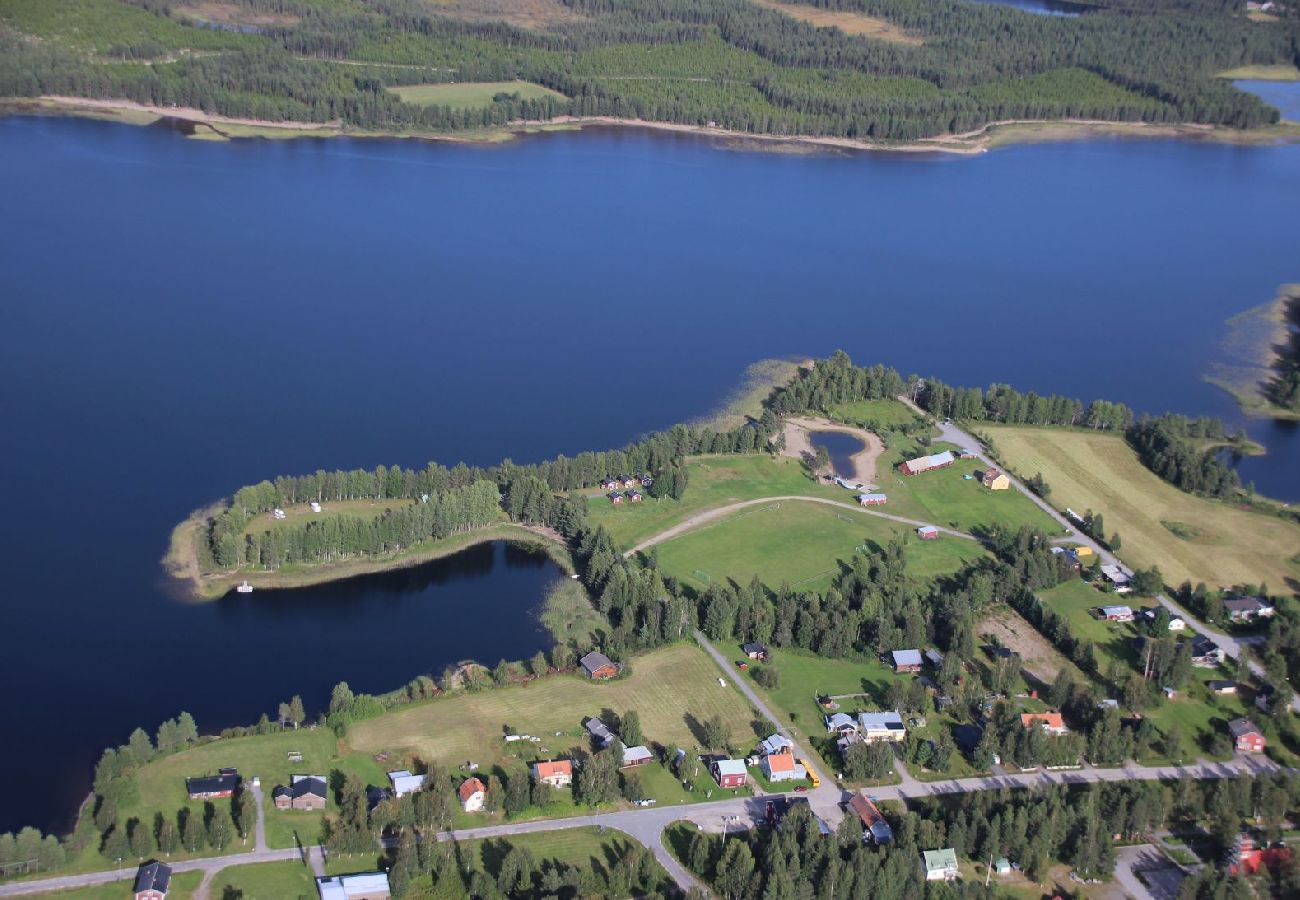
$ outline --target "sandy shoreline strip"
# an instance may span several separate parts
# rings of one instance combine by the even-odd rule
[[[0,98],[0,111],[22,114],[59,113],[104,118],[118,113],[129,124],[148,124],[143,117],[178,119],[213,128],[220,136],[219,125],[272,130],[285,136],[302,136],[412,139],[471,144],[494,143],[502,139],[540,130],[593,127],[640,128],[727,140],[742,145],[862,152],[944,153],[968,156],[982,154],[992,148],[1014,143],[1071,140],[1100,136],[1175,137],[1235,143],[1270,143],[1300,140],[1300,128],[1283,126],[1271,130],[1241,131],[1194,124],[1161,125],[1084,119],[996,121],[969,132],[925,138],[909,143],[892,144],[829,136],[756,134],[713,127],[602,116],[561,116],[547,120],[518,120],[502,126],[466,133],[354,131],[337,121],[323,123],[263,120],[225,116],[190,107],[159,107],[123,99],[101,99],[48,95],[37,98]]]
[[[853,467],[852,473],[834,473],[842,475],[851,475],[853,479],[869,486],[876,485],[876,465],[885,448],[880,437],[870,431],[818,418],[791,418],[786,420],[784,431],[785,441],[784,455],[798,459],[802,458],[804,453],[813,454],[814,450],[810,436],[811,432],[833,431],[847,434],[862,441],[865,448],[850,457]]]

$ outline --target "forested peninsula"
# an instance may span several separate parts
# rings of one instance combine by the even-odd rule
[[[247,578],[258,587],[298,586],[415,564],[484,540],[523,539],[552,546],[567,569],[590,573],[593,554],[600,558],[602,571],[620,557],[606,533],[588,518],[588,493],[616,479],[620,486],[635,484],[652,498],[681,499],[688,486],[687,458],[703,454],[760,454],[778,451],[784,419],[855,401],[907,397],[932,416],[973,422],[1071,427],[1122,434],[1146,467],[1181,490],[1214,498],[1244,497],[1237,474],[1206,447],[1245,442],[1245,435],[1230,435],[1219,420],[1171,415],[1139,417],[1123,403],[1024,393],[1006,385],[960,388],[880,366],[858,368],[841,351],[831,358],[801,367],[788,383],[775,386],[739,427],[724,429],[680,424],[619,449],[581,453],[524,466],[508,461],[488,467],[431,463],[418,470],[397,466],[280,476],[238,489],[231,498],[193,515],[175,529],[165,566],[200,598],[219,597]]]
[[[601,118],[705,127],[753,135],[832,139],[887,146],[977,132],[995,122],[1055,120],[1212,127],[1259,134],[1278,129],[1279,112],[1215,75],[1242,66],[1296,67],[1300,51],[1300,3],[1261,20],[1247,15],[1244,0],[1098,0],[1079,17],[1035,16],[1012,8],[950,0],[710,0],[532,0],[514,5],[488,0],[242,0],[216,4],[189,0],[0,0],[0,93],[10,109],[32,111],[41,97],[130,102],[161,111],[184,108],[231,120],[315,128],[322,133],[463,135],[547,122]],[[812,13],[832,15],[833,28],[811,24]]]

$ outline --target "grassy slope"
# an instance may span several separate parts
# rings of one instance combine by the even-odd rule
[[[139,793],[137,802],[120,810],[120,821],[135,817],[150,822],[158,811],[174,819],[178,810],[184,807],[202,816],[205,801],[188,801],[184,779],[188,776],[214,774],[219,767],[234,766],[246,777],[259,776],[269,805],[269,794],[277,784],[287,783],[289,774],[328,774],[335,769],[357,773],[369,784],[386,784],[381,767],[368,757],[350,753],[328,729],[303,729],[293,731],[220,740],[153,762],[141,769],[138,776]],[[319,836],[321,812],[278,812],[269,807],[266,816],[268,841],[272,847],[292,847],[295,829],[307,843]],[[291,750],[303,753],[303,763],[290,763],[285,754]],[[246,848],[237,840],[228,850],[235,852]]]
[[[1137,566],[1158,565],[1168,582],[1203,581],[1212,586],[1265,582],[1277,589],[1300,581],[1300,567],[1293,560],[1300,545],[1300,528],[1280,519],[1243,510],[1223,502],[1206,500],[1181,492],[1144,468],[1121,437],[1058,429],[985,426],[1003,460],[1022,475],[1041,472],[1052,489],[1051,500],[1056,506],[1103,513],[1107,530],[1121,533],[1123,558]],[[1194,524],[1204,535],[1193,542],[1180,539],[1160,523],[1165,521]]]
[[[494,96],[500,93],[517,94],[524,100],[552,97],[563,99],[563,95],[543,86],[523,81],[429,84],[391,87],[390,91],[398,96],[403,102],[421,106],[447,106],[460,109],[486,107],[492,104]]]
[[[466,759],[480,759],[504,746],[501,737],[504,724],[533,735],[552,735],[557,731],[566,732],[551,749],[559,753],[582,741],[577,735],[582,720],[607,708],[620,713],[633,708],[639,712],[646,740],[689,747],[698,743],[687,720],[704,721],[719,713],[735,739],[750,733],[751,710],[731,686],[719,687],[717,668],[700,649],[680,643],[634,659],[632,675],[609,683],[594,683],[578,676],[547,678],[527,685],[454,696],[399,710],[380,718],[355,725],[348,739],[359,751],[406,750],[426,760],[437,760],[453,766]]]
[[[895,536],[912,533],[909,527],[882,519],[818,504],[787,501],[776,507],[751,507],[659,545],[659,558],[662,569],[700,588],[711,580],[730,579],[745,585],[755,573],[767,585],[776,587],[785,582],[799,590],[822,590],[829,587],[833,579],[861,549],[879,550]],[[909,572],[920,579],[958,570],[964,562],[984,555],[981,547],[973,542],[952,538],[935,541],[912,540],[908,547]]]

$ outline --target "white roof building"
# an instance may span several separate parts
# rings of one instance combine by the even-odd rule
[[[793,753],[793,742],[789,739],[779,734],[774,734],[761,742],[759,746],[760,751],[765,755],[770,755],[789,751]]]
[[[826,716],[824,720],[827,731],[831,733],[836,733],[846,731],[856,731],[858,728],[858,724],[852,716],[843,712],[838,712],[830,716]]]
[[[387,874],[380,872],[317,878],[317,886],[321,900],[386,900],[392,896]]]
[[[622,756],[622,766],[625,767],[643,764],[653,760],[653,754],[646,746],[636,746],[624,748]]]
[[[400,797],[418,791],[422,788],[425,776],[413,774],[406,770],[401,770],[387,773],[391,783],[394,795]]]

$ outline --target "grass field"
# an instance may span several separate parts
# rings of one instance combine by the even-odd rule
[[[590,491],[590,513],[593,523],[604,525],[618,544],[629,547],[672,526],[696,512],[744,500],[775,496],[816,496],[851,502],[854,496],[842,488],[820,484],[810,477],[799,462],[791,458],[755,454],[694,457],[688,460],[689,482],[682,500],[646,498],[642,503],[612,505],[597,491]]]
[[[419,106],[447,106],[459,109],[479,108],[491,106],[494,96],[501,93],[516,94],[524,100],[552,97],[564,99],[562,94],[540,85],[522,81],[507,82],[451,83],[395,86],[388,89],[404,102]]]
[[[842,404],[829,409],[829,417],[833,420],[869,427],[874,425],[886,429],[900,427],[920,421],[920,417],[901,402],[891,399],[865,400]]]
[[[704,525],[657,546],[661,569],[701,589],[713,581],[730,579],[743,586],[756,574],[767,585],[775,589],[785,583],[798,590],[825,590],[840,572],[849,568],[854,554],[882,549],[894,536],[913,534],[910,527],[853,511],[819,504],[787,500],[777,505],[751,507]],[[982,547],[975,542],[947,536],[935,541],[921,541],[912,536],[907,553],[910,575],[922,579],[958,570],[966,562],[984,555]]]
[[[753,0],[759,5],[779,11],[789,16],[818,28],[836,28],[848,35],[867,37],[899,44],[918,45],[923,43],[922,37],[912,34],[884,19],[856,12],[820,9],[809,6],[794,5],[768,0]]]
[[[307,503],[284,506],[285,519],[275,519],[271,513],[258,514],[243,531],[245,535],[264,532],[275,529],[302,525],[347,514],[367,519],[375,519],[389,510],[415,503],[410,499],[358,499],[324,502],[320,513],[313,512]]]
[[[369,757],[347,752],[328,729],[303,729],[219,740],[153,762],[140,769],[137,778],[139,789],[137,802],[119,811],[119,819],[124,822],[135,816],[150,823],[158,812],[175,820],[178,809],[185,808],[202,815],[205,801],[189,801],[185,789],[185,777],[213,774],[221,767],[236,767],[244,777],[259,776],[267,800],[266,822],[268,842],[272,848],[294,846],[294,830],[308,843],[320,836],[321,812],[279,812],[269,805],[270,792],[278,784],[287,783],[289,774],[328,774],[335,769],[359,774],[368,784],[387,785],[382,768]],[[297,751],[303,754],[302,763],[289,763],[287,751]],[[237,839],[227,851],[234,852],[247,848]],[[334,806],[331,798],[327,811]],[[213,803],[230,803],[223,799]]]
[[[390,750],[408,751],[426,761],[437,760],[452,767],[467,759],[479,760],[501,752],[503,725],[534,735],[553,735],[557,731],[566,732],[548,748],[558,755],[585,741],[579,734],[582,720],[607,708],[619,713],[637,709],[647,741],[691,747],[699,743],[692,726],[719,714],[735,740],[748,742],[754,713],[733,686],[718,686],[718,669],[698,647],[680,643],[634,659],[631,675],[611,682],[597,684],[575,675],[546,678],[529,684],[441,698],[353,726],[348,741],[364,754]]]
[[[1017,529],[1024,523],[1040,528],[1050,535],[1062,532],[1055,521],[1017,490],[993,491],[983,487],[978,477],[965,478],[985,469],[985,465],[977,460],[960,460],[950,467],[906,477],[897,472],[896,465],[902,460],[957,447],[939,443],[924,448],[909,441],[898,441],[882,458],[879,490],[888,494],[888,512],[978,534],[994,527]]]
[[[508,838],[465,841],[460,843],[462,858],[470,871],[482,871],[495,876],[509,847],[528,848],[539,868],[544,868],[547,861],[559,862],[602,875],[612,869],[634,841],[620,832],[609,830],[602,832],[592,827],[531,834],[513,835]],[[468,896],[469,880],[450,875],[437,885],[431,885],[422,880],[408,896],[422,900],[456,900]],[[666,872],[654,862],[659,889],[654,894],[666,896],[673,892]]]
[[[315,898],[318,894],[312,871],[309,867],[298,861],[287,861],[230,867],[221,871],[214,879],[211,896],[219,899],[234,891],[240,891],[241,900],[293,900],[297,898]]]
[[[1000,456],[1015,472],[1028,475],[1040,472],[1052,488],[1051,501],[1056,506],[1104,513],[1107,532],[1118,531],[1122,538],[1122,555],[1132,566],[1158,565],[1167,582],[1202,581],[1213,587],[1265,582],[1274,588],[1300,589],[1300,565],[1293,560],[1300,545],[1300,527],[1273,517],[1183,493],[1147,470],[1121,437],[1060,429],[991,426],[984,428],[992,438]],[[1183,540],[1161,524],[1165,521],[1193,524],[1202,534],[1194,541]]]
[[[123,871],[124,878],[121,882],[69,889],[33,895],[40,897],[57,897],[61,900],[120,900],[131,897],[131,888],[136,872],[135,866],[124,866]],[[168,900],[192,900],[202,879],[202,872],[184,872],[173,875],[167,895]]]

